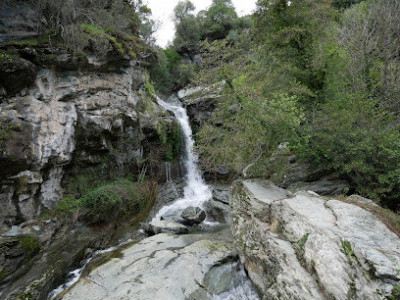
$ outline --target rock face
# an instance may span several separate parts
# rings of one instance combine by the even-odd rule
[[[181,215],[184,220],[185,224],[190,225],[194,225],[199,224],[205,220],[206,216],[205,212],[200,208],[198,207],[193,207],[191,206],[186,208],[182,211]]]
[[[205,203],[205,208],[208,219],[213,222],[226,223],[230,223],[229,202],[229,190],[230,186],[222,184],[217,184],[209,186],[212,188],[212,199]]]
[[[173,124],[173,119],[139,89],[145,81],[144,69],[127,60],[100,62],[85,58],[78,59],[67,54],[59,53],[53,55],[53,65],[46,66],[37,61],[43,56],[36,53],[26,67],[33,71],[24,77],[33,77],[27,81],[15,79],[13,81],[23,85],[9,92],[0,104],[0,120],[10,125],[11,137],[6,141],[4,150],[0,156],[0,203],[2,207],[0,214],[0,232],[6,230],[12,225],[35,218],[46,208],[53,208],[63,196],[63,181],[90,169],[105,176],[112,174],[121,176],[128,170],[140,174],[135,164],[136,160],[150,155],[153,148],[150,143],[158,140],[157,122],[162,118],[169,124]],[[15,73],[21,78],[18,67],[26,66],[15,60],[1,64],[0,74],[8,63],[18,69],[7,71],[12,72],[1,77],[3,81]],[[165,169],[162,173],[155,169],[154,174],[165,174]]]
[[[227,278],[227,276],[214,276],[224,272],[223,267],[237,260],[237,255],[230,242],[225,239],[226,235],[220,232],[214,235],[193,234],[180,236],[162,233],[146,239],[121,252],[121,258],[115,258],[103,265],[92,270],[65,294],[61,299],[83,299],[87,300],[94,299],[139,299],[143,300],[164,299],[212,299],[211,294],[225,292],[231,288],[231,283],[236,278]],[[228,277],[232,276],[232,272],[228,272]]]
[[[209,121],[209,120],[218,103],[220,96],[213,93],[208,89],[200,87],[193,88],[181,90],[177,93],[179,100],[186,104],[187,112],[194,130],[194,133],[205,121]]]
[[[357,206],[335,200],[325,200],[312,192],[298,192],[293,195],[267,181],[259,180],[235,181],[231,191],[232,229],[241,258],[253,282],[265,299],[380,299],[391,294],[392,290],[400,281],[400,239],[383,224],[377,217]]]
[[[15,231],[12,237],[0,237],[0,299],[14,300],[15,299],[47,299],[47,295],[53,288],[64,280],[65,273],[73,266],[83,259],[88,252],[87,248],[101,248],[105,247],[110,239],[114,230],[113,226],[109,226],[102,228],[101,233],[92,229],[81,225],[75,226],[62,221],[48,220],[39,223],[33,226],[27,226]],[[46,252],[40,249],[46,244]]]

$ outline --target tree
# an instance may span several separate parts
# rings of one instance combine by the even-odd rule
[[[212,4],[209,9],[199,15],[200,21],[202,25],[202,38],[203,40],[207,38],[211,40],[221,39],[227,37],[230,31],[236,29],[238,26],[238,18],[233,4],[231,0],[213,0]]]
[[[400,78],[400,67],[398,63],[400,59],[400,2],[393,0],[384,0],[380,1],[369,1],[361,3],[345,11],[343,15],[343,23],[339,30],[339,43],[347,49],[349,55],[347,64],[345,69],[347,72],[349,80],[349,88],[356,92],[360,92],[368,94],[378,98],[382,106],[395,113],[400,115],[400,87],[398,83]]]
[[[197,50],[197,44],[200,39],[199,24],[197,19],[194,14],[195,7],[192,2],[188,1],[178,3],[174,10],[174,14],[176,31],[174,40],[173,44],[175,49],[179,49],[184,48],[191,50]]]

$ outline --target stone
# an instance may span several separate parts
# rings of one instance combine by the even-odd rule
[[[212,200],[205,202],[204,206],[206,213],[207,216],[209,221],[223,223],[228,223],[229,221],[229,205],[218,201]]]
[[[308,182],[299,182],[292,184],[287,189],[295,192],[296,191],[303,190],[312,191],[318,194],[323,195],[335,195],[346,194],[350,187],[347,182],[343,180],[335,179],[324,178],[316,181]]]
[[[147,105],[149,111],[140,111],[137,106],[143,100],[138,90],[145,80],[142,67],[132,64],[127,60],[123,63],[113,62],[113,69],[108,69],[107,60],[98,66],[95,60],[82,59],[60,49],[51,49],[55,60],[49,61],[41,48],[34,51],[29,55],[21,55],[27,51],[17,46],[14,50],[15,61],[10,61],[0,67],[0,85],[4,83],[11,89],[5,96],[6,101],[0,101],[0,119],[9,121],[12,126],[12,138],[5,143],[5,148],[0,159],[0,204],[3,208],[0,212],[0,233],[8,230],[11,225],[36,218],[46,208],[52,209],[64,196],[63,184],[84,170],[93,169],[104,164],[104,158],[111,158],[107,163],[116,167],[105,166],[117,177],[125,175],[125,171],[135,165],[136,160],[134,156],[137,150],[145,157],[149,154],[142,152],[144,141],[154,141],[158,140],[157,125],[161,118],[174,123],[170,116],[164,117],[162,109],[152,100]],[[8,84],[6,80],[12,80],[13,84]],[[14,95],[20,88],[22,93]],[[22,17],[18,11],[16,18]],[[46,64],[56,64],[47,68]],[[7,22],[15,22],[8,18]],[[19,55],[25,59],[17,59]]]
[[[188,225],[196,225],[201,223],[205,220],[206,216],[206,213],[200,208],[191,206],[186,208],[182,211],[181,216],[184,220],[184,223]]]
[[[174,221],[164,220],[157,220],[151,222],[147,224],[143,224],[142,227],[149,235],[153,235],[161,233],[170,233],[181,234],[185,234],[189,232],[189,229],[185,226],[181,224]]]
[[[376,217],[367,211],[357,206],[336,200],[327,200],[314,193],[302,191],[292,194],[285,190],[277,187],[270,182],[262,180],[239,180],[234,183],[231,192],[232,229],[241,258],[252,281],[265,299],[361,299],[380,299],[389,295],[400,279],[399,269],[400,263],[400,238],[392,232]]]
[[[69,290],[60,298],[64,300],[72,299],[76,300],[83,299],[87,300],[96,299],[139,299],[143,300],[164,299],[211,299],[209,298],[192,298],[193,295],[205,294],[209,295],[213,292],[225,291],[233,284],[229,272],[219,266],[225,263],[231,263],[237,260],[236,252],[229,242],[213,238],[209,235],[201,234],[175,235],[162,233],[146,239],[122,251],[120,258],[115,258],[104,264],[94,268],[85,275]],[[205,283],[213,279],[218,274],[229,276],[220,279],[224,282],[220,286]]]

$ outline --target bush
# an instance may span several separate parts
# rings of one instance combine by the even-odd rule
[[[399,147],[400,133],[393,125],[391,115],[378,107],[375,101],[359,95],[355,95],[341,100],[335,100],[325,104],[321,110],[317,112],[315,117],[310,126],[302,129],[300,138],[294,145],[294,149],[297,155],[316,165],[323,166],[328,170],[349,181],[356,192],[362,195],[376,200],[380,200],[382,204],[393,209],[397,209],[400,194],[398,189],[400,176],[400,152]]]
[[[126,179],[120,179],[108,184],[95,188],[84,195],[81,200],[83,209],[87,220],[91,223],[98,223],[107,222],[121,218],[131,216],[135,216],[149,209],[154,201],[156,196],[156,187],[150,183],[144,183],[140,185],[132,182]]]

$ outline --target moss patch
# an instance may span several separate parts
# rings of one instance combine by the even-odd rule
[[[28,237],[24,237],[18,238],[21,246],[24,251],[25,255],[24,263],[26,263],[30,261],[39,251],[40,250],[40,246],[39,242],[36,238],[29,236]]]

